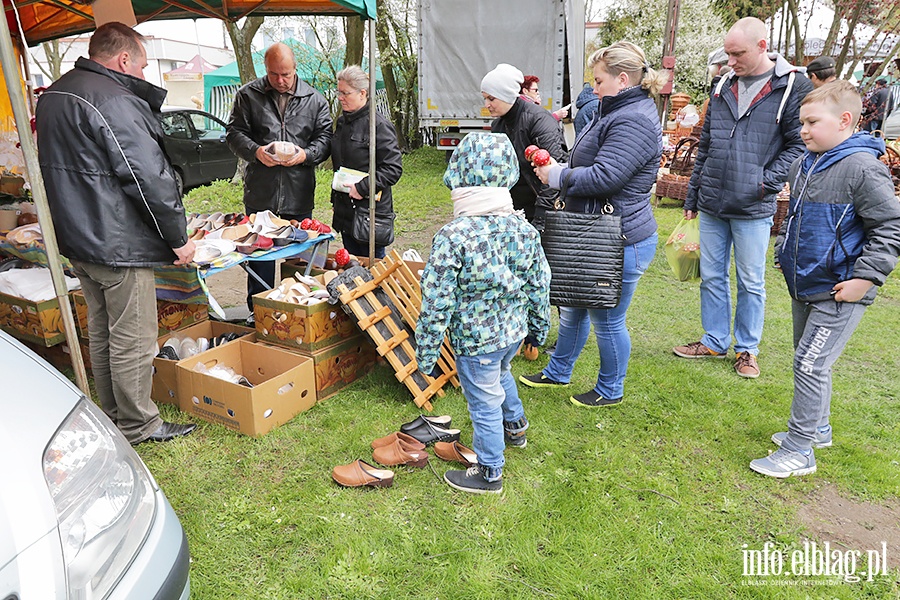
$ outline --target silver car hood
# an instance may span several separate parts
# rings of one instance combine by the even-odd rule
[[[56,528],[57,517],[43,473],[42,459],[46,448],[58,428],[82,397],[81,392],[57,371],[7,334],[0,332],[0,452],[0,572],[10,560]]]

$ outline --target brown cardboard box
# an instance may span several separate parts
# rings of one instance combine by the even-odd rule
[[[298,414],[312,407],[316,401],[314,373],[312,359],[283,349],[242,340],[238,340],[177,363],[176,368],[181,371],[178,383],[181,410],[208,421],[218,423],[245,434],[257,437],[290,420]],[[195,371],[195,366],[202,362],[207,369],[217,365],[230,367],[250,381],[254,387],[250,388]]]
[[[58,300],[54,298],[38,303],[25,299],[0,293],[0,328],[16,338],[29,341],[49,347],[65,341],[65,332],[61,317]]]
[[[375,348],[367,336],[359,334],[335,344],[310,353],[296,350],[300,355],[307,356],[313,360],[315,372],[317,400],[319,402],[337,393],[340,389],[361,378],[370,372],[376,363],[378,355]]]
[[[180,303],[168,301],[157,300],[158,328],[158,335],[163,336],[170,332],[178,330],[208,319],[208,305],[196,303]],[[88,339],[87,307],[83,292],[79,291],[72,292],[79,333],[83,339]]]
[[[181,405],[178,396],[178,371],[176,367],[177,361],[157,357],[153,358],[153,375],[151,397],[156,403]],[[243,336],[253,335],[254,337],[244,339],[255,340],[255,329],[233,324],[206,320],[177,331],[168,333],[158,338],[158,343],[160,347],[173,335],[178,335],[183,338],[188,337],[195,339],[202,337],[211,338],[227,333],[237,333]]]
[[[354,323],[340,306],[324,302],[310,306],[306,306],[265,298],[267,291],[253,296],[255,324],[258,339],[273,344],[310,352],[320,349],[356,335],[359,331]],[[320,275],[315,278],[324,286],[324,281]]]

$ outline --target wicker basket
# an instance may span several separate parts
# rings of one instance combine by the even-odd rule
[[[779,192],[776,199],[777,203],[776,211],[774,215],[773,224],[770,231],[770,236],[776,237],[788,212],[790,201],[790,191],[789,186],[786,182],[781,192]]]
[[[686,200],[688,185],[690,180],[690,176],[684,176],[672,173],[665,173],[658,176],[656,187],[656,195],[657,199],[664,198],[669,198],[682,201]]]

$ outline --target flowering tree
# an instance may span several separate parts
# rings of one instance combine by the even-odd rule
[[[707,55],[722,45],[726,28],[721,18],[708,0],[681,0],[675,48],[676,64],[674,86],[676,91],[685,92],[696,98],[703,97],[708,92]],[[593,44],[600,48],[619,40],[631,41],[644,50],[650,63],[654,65],[660,65],[662,54],[667,3],[656,0],[620,0],[609,11],[605,25],[600,29]]]

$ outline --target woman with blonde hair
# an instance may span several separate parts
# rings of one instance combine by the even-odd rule
[[[626,312],[641,276],[654,257],[657,243],[657,227],[650,204],[650,190],[656,179],[662,147],[659,117],[653,98],[667,81],[668,74],[650,68],[642,50],[632,43],[620,41],[593,53],[588,61],[594,75],[594,92],[600,100],[599,111],[575,141],[568,164],[551,163],[534,169],[538,177],[552,188],[560,189],[566,211],[599,214],[608,203],[620,218],[625,247],[620,301],[613,309],[591,309],[561,305],[559,332],[556,348],[547,367],[539,374],[519,377],[522,383],[532,387],[559,387],[568,385],[576,361],[586,342],[593,322],[600,355],[600,368],[596,384],[590,391],[569,397],[574,406],[591,408],[616,405],[622,401],[624,384],[631,348],[630,336],[626,327]]]

